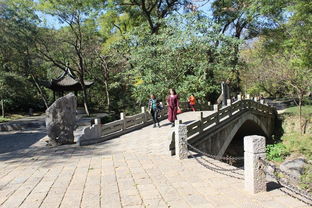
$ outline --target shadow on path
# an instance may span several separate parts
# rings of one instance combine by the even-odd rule
[[[1,134],[0,137],[0,154],[2,153],[6,153],[18,150],[25,149],[29,147],[38,141],[46,135],[46,133],[42,131],[38,132],[17,132],[5,134]]]

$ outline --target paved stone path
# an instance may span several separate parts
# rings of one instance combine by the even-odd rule
[[[208,170],[192,159],[178,160],[170,156],[168,152],[168,134],[170,127],[167,122],[163,120],[161,129],[147,127],[101,144],[83,147],[71,146],[65,146],[54,148],[44,147],[40,142],[28,148],[22,150],[0,154],[0,207],[11,208],[21,207],[26,208],[71,208],[86,207],[95,208],[100,207],[104,208],[137,207],[167,207],[182,208],[186,207],[205,208],[307,208],[308,206],[276,189],[268,192],[255,195],[245,192],[243,188],[243,181]],[[195,117],[194,113],[186,113],[178,116],[183,120],[187,121]],[[236,175],[240,176],[243,172],[237,172]],[[218,163],[225,168],[226,164]]]
[[[20,131],[0,132],[0,154],[14,151],[27,148],[39,141],[40,139],[46,135],[45,130],[34,130],[30,131]]]

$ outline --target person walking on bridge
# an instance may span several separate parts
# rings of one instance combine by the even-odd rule
[[[155,95],[153,93],[150,97],[150,99],[148,105],[149,111],[153,119],[153,124],[154,122],[153,128],[155,128],[157,124],[160,129],[160,122],[159,124],[158,114],[161,109],[160,102],[157,100]]]
[[[188,98],[189,106],[190,107],[192,111],[196,111],[195,108],[196,103],[196,99],[194,95],[195,94],[190,94],[192,95]]]
[[[170,89],[169,92],[169,96],[167,97],[168,113],[168,120],[171,122],[172,126],[173,128],[175,124],[174,123],[177,118],[177,112],[179,108],[179,98],[175,90],[174,89]]]

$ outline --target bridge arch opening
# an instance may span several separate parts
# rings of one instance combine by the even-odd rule
[[[230,143],[225,151],[224,156],[243,157],[244,153],[244,146],[243,141],[245,136],[254,135],[258,135],[263,136],[267,138],[266,140],[268,140],[268,136],[260,126],[254,121],[250,120],[246,120],[240,127],[233,137]],[[234,165],[237,166],[241,166],[243,165],[243,161],[239,161],[241,162],[234,162],[233,166]]]

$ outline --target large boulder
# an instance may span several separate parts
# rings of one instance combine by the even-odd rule
[[[74,130],[76,123],[76,115],[77,101],[76,96],[72,93],[58,99],[46,110],[46,125],[48,137],[50,138],[50,143],[54,145],[67,144],[74,143]]]
[[[280,165],[280,169],[293,176],[297,178],[301,178],[300,177],[304,172],[305,165],[307,165],[307,164],[304,158],[296,158],[298,159],[288,160],[284,162]]]

